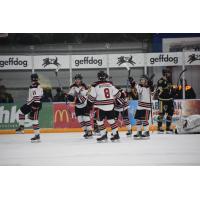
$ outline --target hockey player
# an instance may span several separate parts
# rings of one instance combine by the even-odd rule
[[[166,133],[173,133],[173,131],[171,128],[172,118],[174,111],[174,100],[173,100],[176,93],[176,90],[173,88],[172,83],[170,79],[171,75],[170,71],[167,69],[163,69],[162,73],[163,75],[164,76],[160,78],[157,83],[158,102],[159,104],[159,115],[157,120],[158,122],[158,129],[159,133],[163,133],[164,131],[162,127],[163,119],[166,113]]]
[[[32,83],[29,89],[29,93],[27,101],[27,103],[23,105],[20,109],[19,116],[19,128],[16,129],[16,133],[24,133],[24,127],[25,115],[29,114],[29,119],[31,119],[33,124],[33,128],[35,135],[31,140],[32,142],[41,140],[40,139],[40,135],[39,122],[38,120],[39,116],[39,111],[41,110],[42,106],[41,99],[43,95],[43,90],[41,87],[39,82],[38,81],[38,75],[35,73],[31,75],[31,81]]]
[[[119,87],[116,87],[118,90],[119,88],[120,94],[121,92],[120,97],[115,100],[115,104],[114,109],[115,119],[118,120],[120,113],[122,117],[125,125],[126,125],[128,132],[125,134],[128,136],[132,135],[132,130],[128,115],[128,103],[127,96],[125,91]]]
[[[90,114],[88,109],[87,108],[87,97],[88,87],[82,81],[83,78],[81,74],[76,74],[74,78],[75,79],[75,83],[70,86],[70,89],[67,95],[66,94],[67,101],[75,102],[75,111],[76,117],[77,117],[80,124],[80,125],[84,131],[84,133],[83,137],[87,139],[93,135],[92,130],[90,119]]]
[[[97,75],[99,81],[96,82],[92,85],[90,93],[88,96],[88,107],[92,107],[93,104],[97,114],[97,122],[101,135],[101,137],[97,138],[97,141],[102,141],[107,140],[107,135],[106,128],[104,122],[106,118],[107,120],[110,125],[112,130],[112,134],[111,141],[114,141],[120,139],[118,131],[118,127],[117,124],[114,119],[114,109],[113,111],[114,105],[114,99],[119,98],[120,94],[119,90],[114,87],[112,83],[113,82],[107,81],[108,76],[104,71],[100,71]]]
[[[141,76],[139,84],[136,84],[132,77],[129,77],[129,80],[131,84],[133,95],[133,96],[138,97],[138,105],[137,109],[135,113],[135,116],[137,128],[137,134],[133,136],[135,137],[133,138],[145,138],[150,136],[149,131],[149,121],[148,123],[151,107],[151,101],[150,97],[151,93],[153,90],[153,82],[150,80],[144,75],[142,76]],[[142,132],[142,127],[143,125],[144,133],[142,133]]]

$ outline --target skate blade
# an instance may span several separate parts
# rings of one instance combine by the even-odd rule
[[[101,136],[101,134],[99,133],[95,133],[92,135],[97,136]]]
[[[126,135],[129,139],[132,135],[132,134],[130,135]]]
[[[136,137],[138,138],[134,138],[134,140],[146,140],[151,138],[149,137]]]
[[[106,140],[97,140],[97,143],[107,143],[108,141],[108,139],[104,139]]]
[[[120,142],[120,137],[119,139],[111,140],[111,142],[117,143],[115,142]]]
[[[86,139],[93,139],[93,134],[92,136],[84,137]]]
[[[42,141],[40,140],[31,140],[31,143],[40,143]]]
[[[24,132],[19,131],[17,132],[16,130],[16,134],[24,134]]]
[[[133,137],[134,140],[142,140],[144,138],[140,137]]]
[[[176,134],[173,132],[167,132],[166,130],[165,134]]]
[[[157,131],[157,134],[165,134],[165,132],[163,132]]]

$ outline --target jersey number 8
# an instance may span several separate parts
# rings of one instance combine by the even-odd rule
[[[105,87],[104,92],[106,98],[110,98],[110,92],[108,88],[106,88]]]

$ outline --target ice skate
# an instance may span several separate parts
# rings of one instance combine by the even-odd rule
[[[133,136],[134,139],[142,139],[142,131],[138,131],[136,135]]]
[[[20,125],[16,130],[16,134],[24,134],[24,126]]]
[[[142,135],[144,137],[150,137],[150,135],[149,131],[145,131]]]
[[[96,136],[101,136],[101,133],[99,132],[94,132],[93,135]]]
[[[99,129],[97,125],[94,125],[93,135],[97,136],[101,136],[100,130]]]
[[[39,134],[35,135],[32,139],[31,137],[31,142],[40,142],[40,135]]]
[[[142,135],[142,139],[149,139],[150,135],[149,131],[145,131]]]
[[[131,136],[132,134],[132,130],[127,130],[129,131],[125,134],[128,136]]]
[[[107,133],[101,136],[102,137],[97,138],[97,142],[100,142],[107,141],[108,137],[107,138]]]
[[[166,134],[173,134],[173,132],[174,134],[173,129],[167,128],[166,130]]]
[[[157,131],[159,135],[160,134],[164,134],[164,129],[160,127],[159,127]]]
[[[86,139],[88,139],[92,137],[93,135],[92,131],[85,131],[85,133],[83,137]]]
[[[120,139],[120,137],[118,131],[117,131],[115,135],[113,134],[112,138],[111,136],[111,141],[115,141]]]

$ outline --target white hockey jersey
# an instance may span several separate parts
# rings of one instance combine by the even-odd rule
[[[119,97],[120,95],[120,94],[119,90],[115,87],[113,86],[112,82],[107,81],[103,82],[99,81],[100,82],[95,82],[92,86],[90,91],[88,95],[88,100],[94,104],[94,107],[98,108],[105,111],[109,111],[113,110],[114,106],[114,99]]]
[[[150,88],[148,87],[144,87],[139,84],[135,84],[137,85],[135,86],[138,93],[138,105],[137,109],[140,110],[149,110],[151,109],[150,92]]]
[[[41,86],[39,85],[41,84],[36,84],[38,85],[31,85],[29,88],[29,92],[27,100],[27,104],[30,105],[33,103],[41,103],[41,101],[43,94],[43,90]]]
[[[87,104],[87,91],[88,93],[87,86],[83,83],[79,86],[75,84],[74,83],[71,87],[70,85],[70,91],[69,89],[68,95],[70,95],[74,97],[75,106],[78,108],[82,108],[86,106]]]

